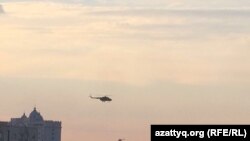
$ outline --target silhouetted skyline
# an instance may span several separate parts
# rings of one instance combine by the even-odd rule
[[[60,119],[63,123],[62,141],[80,141],[84,139],[90,141],[106,141],[117,140],[123,136],[128,141],[150,141],[150,124],[217,124],[229,123],[234,124],[249,123],[250,116],[249,111],[249,92],[250,68],[249,63],[250,59],[249,52],[250,29],[249,8],[250,0],[218,0],[214,1],[180,0],[162,0],[114,1],[100,0],[96,1],[80,0],[71,1],[49,0],[45,1],[19,0],[4,0],[0,3],[6,13],[0,16],[0,121],[5,121],[12,117],[19,117],[20,113],[36,105],[43,113],[46,119]],[[90,99],[89,95],[100,96],[110,95],[112,102],[104,103]]]

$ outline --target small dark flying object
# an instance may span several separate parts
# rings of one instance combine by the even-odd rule
[[[98,99],[103,102],[109,102],[113,100],[107,96],[98,97],[94,97],[90,95],[90,98],[94,99]]]

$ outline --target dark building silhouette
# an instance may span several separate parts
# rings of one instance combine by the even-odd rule
[[[57,121],[54,121],[44,120],[41,114],[34,107],[34,109],[30,114],[28,118],[24,113],[20,118],[12,118],[10,122],[0,122],[0,141],[61,141],[61,122]]]

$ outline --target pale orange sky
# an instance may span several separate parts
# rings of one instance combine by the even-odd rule
[[[47,1],[43,2],[5,2],[1,3],[5,13],[0,14],[0,94],[2,101],[0,105],[0,120],[8,120],[12,117],[21,116],[25,111],[28,115],[35,105],[46,119],[62,120],[63,126],[62,141],[80,141],[84,139],[91,141],[101,140],[105,141],[116,140],[123,137],[130,141],[150,141],[150,124],[187,124],[246,123],[250,122],[249,102],[250,66],[249,46],[250,36],[250,20],[248,15],[249,10],[242,0],[242,5],[233,6],[233,2],[229,3],[227,7],[223,7],[223,0],[221,0],[218,7],[205,7],[193,1],[194,7],[185,4],[180,1],[174,3],[170,1],[168,6],[151,7],[122,4],[116,5],[86,5],[79,3],[68,3]],[[110,95],[114,100],[110,103],[102,103],[88,98],[90,93],[98,95]]]

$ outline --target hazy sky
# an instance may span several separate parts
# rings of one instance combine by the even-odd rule
[[[83,138],[89,141],[111,141],[123,137],[130,141],[150,141],[150,124],[213,123],[250,123],[249,87],[250,83],[250,4],[249,0],[218,0],[214,1],[202,0],[160,0],[156,1],[146,0],[129,1],[95,0],[76,0],[68,1],[52,0],[40,1],[2,0],[0,4],[4,8],[4,13],[0,13],[0,96],[2,100],[0,104],[0,120],[8,120],[12,117],[21,116],[25,111],[28,115],[35,105],[45,118],[63,121],[62,141],[82,141]],[[94,95],[110,95],[114,100],[110,103],[102,103],[96,100],[92,100],[88,97],[90,93]]]

